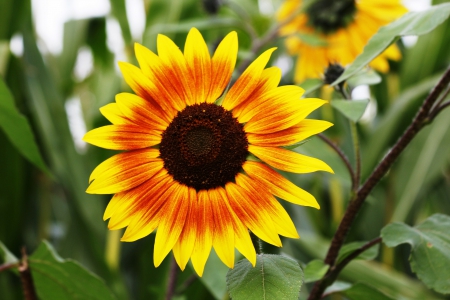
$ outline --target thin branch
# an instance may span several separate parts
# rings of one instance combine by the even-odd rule
[[[171,300],[175,293],[176,284],[178,275],[178,267],[174,257],[172,257],[170,264],[169,275],[167,288],[166,297],[165,299],[167,300]]]
[[[360,182],[361,164],[361,157],[360,150],[359,141],[356,123],[350,120],[350,125],[353,144],[354,153],[355,157],[355,183],[353,187],[353,193],[357,194],[357,188],[358,190]]]
[[[22,258],[20,263],[18,267],[18,269],[20,276],[25,299],[28,300],[36,300],[38,299],[35,288],[33,280],[30,269],[28,263],[28,258],[25,247],[23,247],[22,250]]]
[[[444,109],[449,106],[450,106],[450,101],[448,102],[447,102],[443,104],[442,104],[434,109],[430,115],[429,119],[430,121],[434,120],[435,117]]]
[[[252,46],[251,51],[253,55],[250,56],[243,60],[237,69],[239,74],[242,74],[244,71],[250,64],[256,54],[267,44],[276,38],[278,35],[280,28],[292,21],[297,15],[298,11],[296,10],[283,21],[274,26],[270,31],[266,33],[266,35],[259,39],[254,39]]]
[[[355,173],[353,169],[349,160],[343,151],[327,137],[323,134],[318,134],[317,136],[321,139],[327,144],[336,152],[343,162],[347,169],[351,178],[352,186],[352,190],[357,187],[356,184],[356,178]]]
[[[13,268],[17,268],[19,265],[19,263],[5,263],[7,264],[0,265],[0,272],[8,270]]]
[[[183,293],[193,282],[198,279],[198,276],[196,274],[192,274],[191,276],[186,279],[176,291],[175,295],[179,295]]]
[[[339,252],[350,229],[356,216],[361,208],[364,201],[375,186],[384,176],[405,148],[423,127],[427,124],[425,121],[429,116],[430,111],[436,101],[450,82],[450,66],[441,78],[437,85],[433,89],[427,97],[410,125],[388,153],[382,160],[356,194],[354,201],[351,201],[337,230],[333,238],[325,260],[325,263],[333,267]],[[320,299],[323,292],[329,283],[324,278],[315,283],[308,300]]]

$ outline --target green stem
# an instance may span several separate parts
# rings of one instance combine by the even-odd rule
[[[263,248],[262,241],[256,235],[251,232],[250,235],[252,242],[257,254],[263,254]]]
[[[110,269],[116,271],[118,268],[120,259],[120,255],[121,241],[120,243],[121,230],[111,230],[113,231],[108,231],[107,236],[106,247],[106,251],[105,256],[106,262]]]
[[[360,181],[361,165],[360,146],[357,129],[356,123],[352,121],[350,121],[350,126],[353,144],[354,153],[355,157],[355,181],[353,182],[352,191],[353,194],[356,194],[359,187]]]

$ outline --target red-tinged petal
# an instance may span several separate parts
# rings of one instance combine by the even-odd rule
[[[197,229],[197,233],[194,248],[191,256],[191,260],[194,268],[198,275],[201,277],[203,273],[205,265],[211,250],[213,238],[214,226],[214,217],[212,209],[207,190],[200,190],[198,193]]]
[[[116,194],[106,209],[109,210],[108,215],[105,215],[104,218],[110,218],[108,228],[113,230],[122,228],[129,225],[130,222],[134,219],[138,220],[152,207],[156,205],[163,205],[159,202],[156,202],[172,183],[173,179],[169,176],[165,170],[162,170],[150,179],[134,189]]]
[[[292,145],[301,141],[311,136],[319,133],[325,130],[333,125],[332,123],[326,121],[305,119],[296,125],[287,129],[276,132],[264,134],[251,133],[247,133],[247,138],[249,143],[254,145],[261,146],[268,146],[272,147],[285,146]]]
[[[128,124],[126,125],[109,125],[94,129],[85,134],[83,140],[91,144],[102,148],[114,150],[130,150],[146,148],[159,144],[161,141],[161,134],[159,134],[154,130],[146,128],[142,126]]]
[[[328,102],[320,99],[302,99],[304,100],[288,101],[283,101],[265,102],[265,105],[262,105],[257,114],[247,122],[244,128],[247,133],[257,133],[261,134],[270,133],[274,131],[279,131],[293,126],[302,120],[313,111]]]
[[[265,241],[279,247],[282,245],[272,220],[265,210],[260,210],[259,198],[258,194],[251,194],[241,187],[229,181],[225,186],[231,208],[238,217],[252,232]]]
[[[228,196],[224,188],[220,187],[217,189],[225,203],[232,218],[232,222],[235,235],[234,240],[235,245],[239,252],[251,262],[254,267],[256,263],[256,252],[254,247],[248,230],[246,226],[242,222],[233,210],[229,203]]]
[[[119,111],[135,124],[154,129],[160,132],[165,130],[170,123],[163,119],[149,106],[147,101],[136,95],[127,93],[121,93],[116,95],[116,104],[119,109]]]
[[[150,178],[164,167],[164,162],[159,159],[154,161],[146,161],[141,164],[136,164],[136,162],[124,161],[119,165],[115,166],[98,176],[90,185],[86,192],[92,194],[113,194],[131,189],[141,184]]]
[[[151,81],[149,77],[143,74],[141,70],[133,65],[123,62],[119,62],[119,66],[126,82],[132,89],[137,95],[143,98],[149,102],[148,105],[152,107],[155,111],[158,114],[168,122],[169,122],[176,116],[177,111],[174,107],[177,105],[171,101],[160,101],[161,93],[160,91],[153,81]]]
[[[204,102],[210,103],[214,101],[208,101],[210,91],[212,70],[211,59],[208,48],[200,32],[196,28],[192,28],[189,32],[185,44],[184,53],[189,71],[195,83],[195,90],[193,90],[193,96],[196,104]]]
[[[181,270],[184,270],[186,265],[188,261],[191,256],[195,243],[196,236],[197,232],[197,224],[198,206],[197,193],[194,188],[189,188],[188,195],[190,205],[189,212],[186,218],[186,223],[180,236],[173,248],[174,257]]]
[[[212,76],[210,93],[207,99],[206,98],[207,103],[212,103],[218,99],[222,94],[225,89],[229,83],[235,66],[238,50],[238,42],[237,33],[234,31],[228,34],[221,42],[217,48],[213,56],[212,61]]]
[[[244,72],[234,84],[228,92],[223,101],[222,105],[225,109],[230,110],[234,108],[249,97],[254,91],[258,86],[262,72],[269,60],[272,53],[277,48],[271,48],[259,56]]]
[[[135,42],[135,50],[136,56],[142,71],[155,85],[160,92],[160,97],[156,100],[164,101],[172,104],[177,111],[184,109],[186,105],[186,95],[182,83],[178,82],[177,78],[173,76],[173,72],[169,68],[157,55],[147,48]]]
[[[112,168],[117,167],[121,165],[125,165],[124,168],[136,167],[137,165],[146,163],[154,161],[160,154],[158,149],[142,149],[128,152],[124,152],[113,156],[109,158],[97,166],[93,171],[88,181],[91,182],[103,173],[106,172]]]
[[[233,109],[233,116],[237,118],[240,123],[245,123],[254,115],[249,113],[265,101],[270,100],[265,97],[260,97],[270,90],[276,89],[281,79],[281,70],[277,67],[272,67],[265,69],[262,73],[257,87],[251,95],[243,102]]]
[[[165,204],[169,201],[176,195],[178,185],[174,180],[164,186],[152,189],[152,194],[148,192],[145,203],[140,202],[139,206],[134,208],[134,215],[125,232],[120,241],[131,242],[147,236],[159,226],[163,215],[162,210]],[[162,191],[163,188],[165,192]]]
[[[255,181],[260,181],[265,184],[274,195],[280,198],[298,205],[309,206],[319,209],[319,205],[314,197],[310,194],[297,186],[269,167],[261,163],[249,161],[246,161],[243,166],[244,171]]]
[[[255,181],[244,175],[240,174],[236,178],[236,184],[243,188],[251,194],[259,194],[260,206],[259,206],[261,210],[265,210],[272,220],[274,224],[278,234],[291,238],[299,238],[298,234],[294,225],[288,214],[285,210],[280,204],[272,195],[269,191],[267,185],[259,181]]]
[[[154,263],[155,267],[159,266],[163,260],[174,246],[178,239],[185,225],[186,217],[188,213],[190,205],[189,196],[189,190],[187,186],[180,184],[176,182],[175,192],[161,209],[160,212],[161,213],[160,222],[157,231],[154,248]]]
[[[166,75],[173,81],[172,84],[176,85],[180,91],[182,91],[186,102],[188,105],[193,104],[194,96],[193,92],[195,89],[195,85],[194,80],[189,71],[187,65],[186,60],[183,54],[175,43],[171,39],[164,35],[160,34],[157,37],[157,44],[158,54],[161,60],[166,67]]]
[[[332,169],[325,163],[321,160],[300,154],[299,153],[281,148],[273,147],[262,147],[253,145],[249,145],[248,150],[263,161],[275,168],[281,170],[296,173],[308,173],[318,171],[326,171],[332,173],[334,173]]]
[[[213,246],[217,254],[222,261],[226,265],[230,268],[234,268],[234,238],[233,221],[226,203],[229,200],[226,198],[224,199],[221,194],[218,190],[220,188],[208,190],[209,197],[213,213],[214,219]]]
[[[112,124],[117,125],[126,124],[130,124],[131,122],[121,111],[117,105],[116,103],[110,103],[100,108],[100,111],[105,118],[109,120]]]
[[[292,115],[294,111],[297,111],[299,106],[298,103],[304,91],[301,87],[289,85],[290,86],[282,86],[268,90],[264,93],[259,95],[259,97],[254,97],[245,107],[238,119],[240,123],[245,123],[251,120],[254,122],[260,118],[259,114],[266,114],[270,115],[279,113],[279,111]]]

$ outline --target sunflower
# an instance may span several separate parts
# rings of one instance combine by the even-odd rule
[[[298,86],[278,86],[282,72],[276,67],[265,68],[274,49],[267,50],[254,61],[226,93],[236,62],[238,43],[236,31],[229,33],[221,42],[211,59],[206,43],[198,30],[193,27],[188,34],[183,52],[165,35],[157,35],[158,55],[137,43],[134,47],[140,68],[124,62],[119,63],[125,80],[135,93],[121,93],[116,96],[116,101],[101,108],[101,113],[113,124],[91,130],[84,137],[84,141],[103,148],[125,151],[109,158],[95,168],[90,177],[87,192],[94,194],[114,194],[104,213],[104,220],[109,219],[108,229],[114,230],[127,227],[121,240],[129,242],[145,237],[157,229],[154,247],[154,265],[158,267],[171,250],[180,268],[184,269],[190,258],[196,272],[201,276],[212,246],[226,266],[234,268],[235,247],[255,266],[256,254],[249,234],[249,230],[263,240],[276,246],[281,246],[280,235],[292,238],[299,238],[296,229],[288,214],[274,196],[284,199],[295,204],[320,208],[315,198],[283,177],[272,168],[295,173],[306,173],[321,170],[332,172],[329,166],[320,160],[299,154],[284,148],[322,131],[333,124],[325,121],[304,119],[310,113],[327,102],[319,99],[299,99],[304,91]]]
[[[307,78],[316,78],[321,76],[328,65],[338,63],[345,66],[349,64],[360,54],[370,38],[377,32],[379,28],[391,22],[406,12],[406,8],[400,4],[400,0],[340,0],[336,1],[326,0],[305,1],[299,0],[286,0],[278,13],[279,22],[288,22],[280,28],[280,35],[286,36],[285,44],[289,52],[293,55],[298,55],[294,79],[295,82],[301,82]],[[389,71],[389,65],[387,59],[398,60],[402,57],[397,45],[392,45],[370,63],[372,68],[384,73]],[[296,11],[300,11],[290,22],[289,19]]]

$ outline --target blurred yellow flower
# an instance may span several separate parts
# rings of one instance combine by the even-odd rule
[[[380,28],[396,19],[406,12],[406,8],[400,4],[400,0],[338,0],[334,1],[326,0],[307,1],[297,0],[286,0],[278,13],[278,21],[287,23],[280,28],[280,34],[286,37],[285,43],[290,54],[298,56],[296,66],[294,81],[301,82],[307,78],[316,78],[321,76],[328,65],[334,63],[338,63],[344,66],[351,63],[362,51],[367,42]],[[389,72],[389,65],[386,59],[399,60],[402,56],[396,45],[391,45],[386,51],[372,61],[369,65],[380,72]],[[289,18],[297,11],[299,12],[289,22]]]
[[[104,219],[110,219],[108,226],[112,230],[127,227],[121,241],[134,241],[150,234],[157,228],[154,250],[154,264],[158,267],[172,249],[179,267],[183,270],[190,258],[197,273],[201,276],[212,246],[226,266],[233,268],[235,247],[254,265],[256,261],[256,253],[249,235],[249,229],[262,240],[281,247],[280,235],[298,239],[294,224],[274,195],[296,204],[320,208],[315,198],[280,175],[271,168],[298,173],[306,173],[321,170],[332,172],[331,168],[320,160],[297,153],[284,148],[331,127],[331,123],[325,121],[304,119],[310,113],[327,102],[319,99],[300,99],[304,89],[297,86],[278,86],[282,73],[277,67],[265,68],[274,49],[267,50],[252,63],[222,98],[218,101],[230,81],[235,65],[238,49],[237,32],[230,32],[222,41],[212,57],[200,32],[194,28],[189,31],[183,53],[167,36],[159,35],[157,41],[158,55],[137,43],[135,50],[140,68],[127,63],[119,63],[125,80],[136,94],[124,93],[116,95],[116,102],[102,107],[101,112],[112,124],[92,130],[85,135],[84,140],[94,145],[108,149],[125,151],[104,161],[92,172],[88,194],[115,194],[106,208]],[[249,153],[255,155],[248,161]]]

